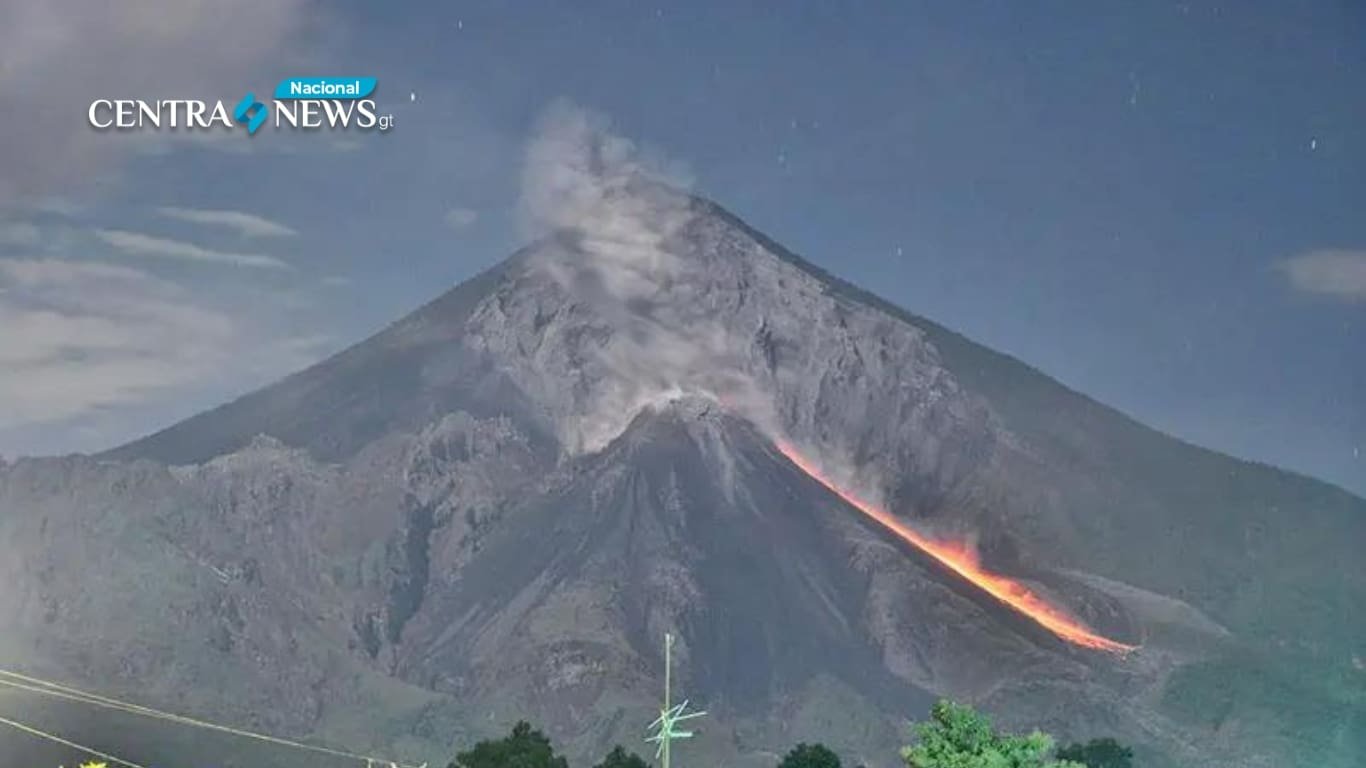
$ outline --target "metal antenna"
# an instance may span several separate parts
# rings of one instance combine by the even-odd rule
[[[676,706],[671,706],[671,653],[674,639],[672,633],[665,633],[665,660],[666,664],[665,685],[663,705],[660,711],[660,715],[648,728],[657,731],[645,741],[657,743],[655,758],[661,760],[662,768],[670,768],[671,750],[671,741],[675,739],[687,739],[693,736],[694,732],[674,729],[678,723],[705,715],[705,711],[685,714],[688,704],[687,700]]]

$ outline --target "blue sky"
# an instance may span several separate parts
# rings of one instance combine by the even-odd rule
[[[1238,455],[1297,469],[1366,493],[1366,7],[1352,3],[868,3],[851,12],[831,3],[340,3],[243,0],[226,3],[127,3],[117,17],[66,1],[0,11],[0,108],[31,115],[0,154],[0,403],[0,454],[90,450],[115,443],[215,404],[355,341],[512,251],[523,240],[516,215],[523,152],[541,114],[559,99],[608,116],[615,130],[690,176],[694,187],[821,266],[1034,366],[1167,432]],[[295,74],[372,75],[398,126],[385,136],[231,136],[211,141],[95,133],[83,121],[90,99],[110,96],[236,98]]]

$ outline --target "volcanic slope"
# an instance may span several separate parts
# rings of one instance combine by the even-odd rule
[[[378,744],[426,759],[527,713],[584,760],[616,739],[633,741],[660,685],[659,639],[671,627],[681,636],[680,686],[714,714],[696,749],[716,760],[766,761],[800,739],[829,741],[874,766],[894,763],[898,722],[921,716],[931,696],[948,695],[982,706],[1010,727],[1042,727],[1068,739],[1113,734],[1137,744],[1150,765],[1352,765],[1366,740],[1363,698],[1366,502],[1321,482],[1218,455],[1160,435],[1030,369],[824,274],[711,203],[655,186],[624,186],[591,201],[574,222],[355,347],[274,385],[97,458],[23,460],[0,470],[0,619],[8,624],[5,659],[194,711],[359,747]],[[1124,655],[1077,648],[944,568],[842,500],[832,486],[875,504],[923,535],[974,549],[985,570],[1013,579],[1099,635],[1140,648]],[[781,440],[834,485],[819,483],[776,448]],[[99,569],[99,581],[69,571],[71,561]]]

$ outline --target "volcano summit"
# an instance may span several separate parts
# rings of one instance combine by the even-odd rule
[[[798,738],[820,739],[866,765],[893,765],[904,725],[942,695],[974,704],[1010,727],[1040,727],[1070,739],[1110,734],[1138,746],[1145,765],[1220,766],[1349,765],[1366,750],[1363,680],[1366,590],[1366,502],[1320,482],[1202,450],[1154,432],[1030,369],[821,272],[711,202],[629,175],[604,174],[576,165],[551,207],[528,201],[549,234],[353,348],[266,388],[101,456],[22,460],[0,468],[0,662],[159,707],[358,749],[383,749],[436,764],[472,738],[504,730],[518,716],[538,722],[580,762],[616,742],[637,744],[662,680],[661,636],[676,632],[679,684],[712,713],[691,760],[766,766]],[[55,708],[46,724],[118,742],[119,734]],[[185,743],[150,725],[140,742],[172,761]],[[1,694],[0,714],[36,710],[20,692]]]

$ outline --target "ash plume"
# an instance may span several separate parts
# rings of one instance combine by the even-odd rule
[[[572,451],[598,451],[623,431],[638,412],[685,396],[717,400],[757,421],[772,421],[761,388],[742,369],[742,340],[706,312],[709,289],[705,263],[688,251],[687,234],[699,215],[689,194],[690,178],[684,167],[613,133],[607,118],[563,102],[549,109],[526,153],[521,208],[525,233],[531,237],[560,237],[569,246],[553,252],[539,264],[565,292],[588,304],[612,333],[590,351],[604,374],[582,411],[562,427],[566,444]]]

